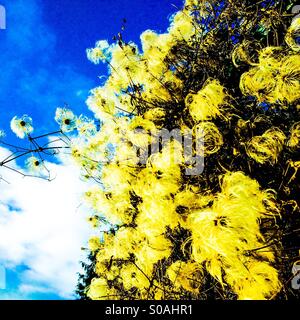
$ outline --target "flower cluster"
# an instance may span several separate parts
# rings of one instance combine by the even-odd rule
[[[286,235],[293,235],[300,224],[298,170],[300,131],[299,99],[300,79],[299,48],[294,37],[298,29],[298,19],[291,26],[287,12],[290,3],[285,5],[280,1],[216,1],[187,0],[183,9],[172,16],[168,32],[161,34],[148,30],[141,34],[142,50],[132,42],[126,43],[121,40],[109,46],[106,41],[98,42],[95,49],[88,50],[88,58],[94,62],[107,61],[110,74],[105,84],[91,91],[87,104],[101,123],[100,130],[95,130],[93,122],[86,121],[80,125],[71,113],[59,109],[57,118],[64,132],[77,128],[82,136],[72,141],[72,155],[83,170],[84,177],[93,180],[96,184],[86,192],[85,198],[94,212],[90,219],[93,226],[102,233],[102,237],[93,237],[89,243],[92,259],[87,273],[79,285],[81,296],[98,299],[205,299],[209,297],[227,299],[270,299],[280,295],[290,276],[287,272],[289,264],[298,257],[297,245],[293,237],[286,240]],[[182,142],[174,139],[162,144],[158,133],[162,128],[201,131],[204,139],[204,149],[201,154],[205,159],[205,167],[202,175],[190,176],[185,174],[186,163],[172,160],[185,157]],[[146,157],[145,163],[139,163],[136,159],[158,141],[160,148]],[[200,152],[193,147],[192,153]]]

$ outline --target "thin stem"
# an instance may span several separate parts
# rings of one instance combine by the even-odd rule
[[[29,149],[17,146],[7,143],[6,143],[2,141],[0,141],[0,143],[6,146],[11,147],[17,149],[23,150],[24,151],[28,151]]]

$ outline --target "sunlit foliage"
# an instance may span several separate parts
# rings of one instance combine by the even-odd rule
[[[187,0],[183,9],[172,16],[168,33],[160,34],[147,29],[141,36],[141,49],[134,43],[125,43],[120,34],[117,43],[110,45],[105,41],[97,42],[95,49],[88,49],[88,58],[95,63],[108,63],[109,77],[105,83],[92,91],[87,103],[89,107],[102,122],[100,131],[84,143],[80,159],[85,167],[93,166],[93,162],[85,162],[84,157],[104,161],[99,178],[101,182],[86,193],[86,199],[99,219],[90,218],[96,230],[104,230],[98,240],[92,239],[90,245],[93,255],[93,280],[87,274],[80,286],[82,295],[94,299],[204,299],[210,297],[226,299],[270,299],[294,294],[289,287],[288,279],[292,263],[297,259],[299,244],[299,197],[298,168],[294,161],[299,160],[299,136],[300,63],[298,38],[299,18],[293,21],[289,13],[294,1],[215,1]],[[160,128],[185,130],[198,127],[203,129],[205,144],[205,170],[198,176],[185,176],[183,164],[169,161],[167,156],[172,151],[178,158],[182,157],[181,145],[173,142],[148,158],[146,164],[136,164],[136,148],[147,149]],[[138,127],[151,132],[151,136],[135,131]]]
[[[296,1],[268,0],[261,1],[235,0],[186,0],[183,8],[171,17],[169,30],[162,35],[147,29],[141,36],[141,46],[124,42],[120,32],[115,43],[99,40],[94,48],[87,50],[87,57],[96,64],[107,63],[109,75],[105,82],[91,92],[86,104],[100,122],[100,127],[85,117],[77,117],[67,108],[59,108],[56,115],[62,133],[77,131],[70,139],[70,151],[73,158],[82,169],[82,176],[95,183],[83,196],[93,212],[89,220],[97,235],[89,240],[90,264],[83,264],[87,272],[80,276],[78,291],[84,299],[262,299],[288,298],[298,294],[290,288],[291,266],[299,258],[300,190],[298,170],[300,166],[300,93],[299,18],[292,21],[291,9]],[[160,149],[148,155],[149,146],[158,141],[160,129],[200,130],[204,138],[204,150],[200,151],[205,160],[204,172],[197,175],[187,175],[183,144],[175,139],[161,145]],[[12,124],[13,130],[21,137],[31,133],[31,121],[24,126],[17,117]],[[38,159],[30,158],[27,164],[32,168],[39,164]],[[146,162],[139,161],[141,154],[146,154]]]

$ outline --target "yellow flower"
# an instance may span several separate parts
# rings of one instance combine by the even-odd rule
[[[281,285],[278,279],[278,273],[276,269],[275,269],[266,262],[256,261],[252,259],[247,260],[249,261],[245,261],[244,265],[233,265],[228,271],[226,278],[227,282],[232,286],[234,290],[238,295],[238,299],[243,300],[263,300],[268,299],[277,294],[281,290]]]
[[[187,12],[179,11],[179,12],[175,14],[172,20],[171,27],[170,25],[169,31],[170,35],[171,35],[178,39],[184,39],[185,41],[189,41],[191,37],[195,34],[195,27],[196,23],[193,20],[192,16]]]
[[[224,87],[220,84],[218,80],[210,79],[205,84],[199,92],[195,94],[190,94],[185,98],[185,103],[191,115],[196,122],[214,119],[219,117],[222,118],[227,119],[230,114],[229,112],[230,106],[228,102],[229,97],[226,92]]]
[[[96,114],[94,115],[100,119],[100,120],[104,121],[111,120],[115,114],[116,112],[116,108],[117,100],[114,94],[111,90],[108,90],[107,86],[102,86],[104,87],[99,87],[92,90],[91,93],[86,102],[90,110]]]
[[[109,49],[109,45],[107,41],[106,40],[103,40],[96,42],[95,48],[91,49],[87,49],[87,56],[89,60],[95,64],[99,64],[100,61],[104,62],[108,59]]]
[[[222,178],[221,192],[217,194],[215,199],[211,207],[200,210],[196,210],[189,215],[185,226],[191,231],[192,251],[192,256],[195,261],[200,264],[204,263],[208,272],[221,283],[224,284],[223,272],[225,275],[225,280],[234,267],[239,267],[240,273],[244,266],[244,253],[263,246],[263,240],[259,226],[259,221],[266,216],[272,214],[271,208],[266,205],[272,202],[272,191],[261,191],[257,182],[244,175],[242,172],[227,173]],[[269,287],[277,286],[278,278],[271,278],[275,282]],[[272,255],[268,257],[272,261]]]
[[[87,294],[88,297],[93,300],[106,300],[108,299],[110,294],[111,294],[106,280],[102,278],[94,278],[91,283],[91,284],[88,289]]]
[[[138,269],[134,264],[130,263],[131,264],[123,265],[121,270],[120,277],[122,278],[122,282],[126,290],[129,290],[135,287],[136,288],[143,289],[149,287],[150,283],[148,279],[141,270]]]
[[[167,274],[173,285],[177,288],[183,288],[188,291],[193,292],[198,292],[201,285],[201,267],[195,263],[190,261],[186,262],[181,261],[177,261],[171,265],[167,270]]]
[[[91,237],[89,240],[89,249],[93,252],[99,250],[99,249],[101,246],[100,240],[99,237],[93,236],[95,237]]]
[[[299,77],[300,67],[299,56],[295,54],[283,55],[282,52],[282,48],[278,47],[266,47],[259,52],[259,64],[242,75],[240,81],[240,88],[243,94],[255,96],[259,102],[281,103],[283,107],[286,102],[291,103],[300,98],[300,88]]]
[[[204,155],[210,155],[218,152],[221,148],[223,144],[223,137],[217,126],[212,122],[204,121],[206,122],[200,122],[197,126],[196,124],[195,129],[197,133],[197,139],[202,139],[204,146]]]
[[[286,139],[285,135],[279,128],[273,127],[262,134],[264,135],[253,137],[246,146],[246,150],[247,154],[257,162],[263,164],[268,162],[272,164],[276,163],[279,155],[283,149],[284,143]]]
[[[87,138],[88,138],[95,135],[97,131],[96,125],[95,124],[93,120],[91,120],[84,116],[80,116],[76,121],[76,127],[80,135],[84,136]]]
[[[299,37],[300,29],[300,18],[298,17],[293,20],[292,23],[287,32],[285,39],[286,42],[292,50],[297,51],[297,52],[300,51],[300,47],[299,43],[296,42],[296,38]]]
[[[300,147],[300,122],[295,122],[297,123],[294,123],[290,131],[290,135],[289,139],[287,143],[287,146],[293,149],[295,149]]]

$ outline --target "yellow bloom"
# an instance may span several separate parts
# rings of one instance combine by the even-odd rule
[[[92,252],[97,251],[101,246],[101,245],[99,237],[93,236],[95,237],[90,238],[89,241],[89,247]]]
[[[112,119],[116,112],[116,108],[117,100],[113,92],[109,90],[108,90],[107,86],[102,86],[104,87],[99,87],[92,90],[91,93],[86,102],[90,110],[95,113],[96,117],[97,117],[103,121],[106,121]]]
[[[290,27],[287,32],[285,39],[286,43],[288,44],[291,49],[297,52],[300,51],[300,47],[299,43],[296,42],[296,37],[299,37],[300,27],[300,18],[295,18],[292,22],[291,26]]]
[[[200,122],[199,124],[195,126],[195,129],[197,133],[197,139],[202,139],[204,144],[204,155],[210,155],[218,152],[221,148],[223,144],[223,137],[217,126],[212,122]]]
[[[295,122],[297,123],[294,123],[290,131],[290,135],[289,139],[287,143],[287,146],[293,149],[296,149],[300,147],[300,122]]]
[[[129,290],[133,288],[143,289],[149,287],[150,283],[148,279],[144,274],[143,272],[138,269],[135,265],[130,263],[131,264],[123,265],[120,274],[121,279],[122,277],[122,282],[126,290]]]
[[[88,59],[95,64],[99,64],[100,61],[104,62],[106,61],[108,57],[109,45],[107,41],[105,40],[101,40],[96,43],[95,48],[89,49],[86,50]]]
[[[246,150],[247,154],[257,162],[263,164],[267,162],[271,164],[276,163],[279,155],[283,149],[284,143],[286,139],[285,135],[279,128],[273,127],[265,132],[263,135],[253,137],[246,146]]]
[[[187,12],[179,11],[179,12],[175,14],[172,20],[171,27],[170,25],[169,31],[170,35],[171,35],[178,39],[184,39],[185,41],[189,41],[191,37],[195,34],[195,25],[196,25],[191,15]]]
[[[88,297],[93,300],[106,300],[110,297],[109,296],[111,293],[106,280],[102,278],[94,278],[91,283],[91,284],[88,289],[87,294]]]
[[[198,93],[194,94],[190,94],[186,97],[185,101],[186,105],[191,115],[196,122],[218,118],[218,117],[226,119],[229,117],[228,109],[230,109],[230,106],[228,102],[229,97],[226,92],[224,87],[220,84],[218,80],[211,79],[206,82],[204,86]],[[227,111],[227,113],[224,112]]]
[[[272,211],[267,211],[266,203],[270,203],[272,196],[271,191],[261,191],[257,182],[244,175],[242,172],[227,173],[222,179],[221,192],[217,194],[212,206],[209,208],[194,211],[188,216],[186,227],[191,230],[192,236],[192,256],[195,261],[200,264],[204,263],[207,269],[220,283],[224,283],[223,273],[228,276],[234,266],[243,266],[244,257],[244,253],[263,246],[263,240],[259,226],[259,221],[265,216],[273,214]],[[269,286],[276,286],[278,279],[273,278],[274,283]],[[264,256],[272,261],[272,256]]]
[[[181,287],[188,291],[193,292],[198,292],[201,285],[201,267],[195,263],[190,261],[186,262],[181,261],[177,261],[170,266],[167,270],[167,274],[172,283],[175,287],[180,289]]]
[[[280,291],[281,285],[278,279],[278,272],[273,267],[269,265],[265,262],[255,261],[250,259],[240,269],[237,265],[231,267],[228,271],[226,278],[227,282],[232,286],[234,290],[238,295],[238,299],[243,300],[263,300],[268,299]]]
[[[300,97],[300,88],[299,77],[300,67],[299,56],[294,54],[286,55],[282,55],[282,48],[274,47],[266,47],[260,51],[259,58],[259,64],[242,75],[240,81],[240,88],[243,94],[255,96],[258,100],[260,102],[266,101],[270,103],[286,103],[284,102],[292,103]]]

